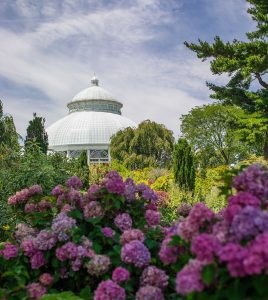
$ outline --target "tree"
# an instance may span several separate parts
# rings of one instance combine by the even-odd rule
[[[34,113],[33,116],[33,120],[29,121],[29,125],[27,129],[27,134],[25,142],[25,146],[27,150],[27,144],[30,142],[36,143],[40,148],[42,152],[46,154],[48,149],[48,136],[45,130],[45,119],[41,117],[37,117],[36,113]]]
[[[174,148],[174,161],[173,165],[174,177],[175,181],[181,188],[185,190],[192,191],[194,190],[195,178],[195,176],[194,155],[190,146],[185,138],[180,138]]]
[[[5,114],[4,114],[2,101],[0,99],[0,148],[1,152],[7,149],[11,149],[17,151],[19,148],[18,138],[19,136],[16,131],[15,125],[12,116]]]
[[[257,112],[261,114],[263,126],[265,126],[263,151],[265,159],[268,159],[268,83],[266,79],[268,71],[268,4],[267,0],[247,0],[251,5],[248,12],[256,23],[256,31],[247,33],[248,41],[239,41],[235,39],[231,42],[223,42],[219,36],[215,37],[214,42],[210,44],[199,39],[199,44],[185,42],[186,46],[197,54],[197,57],[204,61],[210,58],[210,66],[212,73],[218,75],[227,74],[230,78],[227,84],[221,86],[211,83],[207,83],[207,86],[214,92],[210,98],[218,99],[230,104],[235,104],[250,112]]]
[[[131,169],[137,169],[150,166],[167,167],[171,167],[172,163],[172,156],[174,140],[172,132],[163,125],[149,120],[146,120],[139,124],[138,128],[134,129],[129,127],[116,133],[111,139],[110,151],[112,159],[115,159],[126,166]]]
[[[211,166],[215,167],[223,164],[228,165],[232,163],[235,163],[246,158],[250,152],[255,153],[249,144],[253,144],[257,151],[256,143],[259,137],[255,134],[248,142],[247,140],[252,122],[248,122],[249,118],[241,108],[229,105],[223,105],[219,103],[193,108],[187,115],[181,115],[181,131],[184,136],[190,143],[196,153],[197,161],[202,168],[205,168]],[[262,136],[262,131],[258,128],[257,132]],[[247,131],[246,126],[250,126]],[[262,145],[261,140],[258,145]],[[248,121],[241,121],[245,119]]]

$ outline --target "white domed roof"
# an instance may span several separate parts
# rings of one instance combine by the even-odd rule
[[[47,130],[49,141],[49,147],[54,150],[61,149],[62,151],[70,149],[71,145],[110,144],[110,140],[111,136],[121,129],[128,127],[137,127],[136,123],[120,115],[111,113],[90,111],[81,111],[77,112],[74,112],[61,119],[49,127]]]
[[[115,99],[109,92],[102,88],[98,86],[91,86],[81,91],[73,97],[72,102],[76,101],[89,100],[109,100],[114,101]]]

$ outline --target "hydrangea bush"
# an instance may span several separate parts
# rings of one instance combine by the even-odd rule
[[[230,300],[267,299],[268,285],[268,170],[258,165],[252,165],[233,178],[231,185],[226,193],[228,197],[227,206],[219,212],[215,213],[202,202],[191,207],[183,205],[178,212],[179,218],[177,222],[168,227],[161,227],[161,216],[156,206],[157,197],[154,191],[144,184],[136,184],[130,179],[124,181],[116,171],[109,172],[98,185],[91,185],[87,192],[79,191],[82,185],[77,177],[73,177],[63,186],[56,186],[50,196],[44,196],[39,185],[19,192],[9,198],[9,204],[14,208],[14,212],[24,212],[25,223],[19,224],[10,239],[2,244],[0,250],[0,299],[38,299],[66,291],[70,291],[83,299],[106,300],[116,300],[135,299],[141,300],[186,299]]]

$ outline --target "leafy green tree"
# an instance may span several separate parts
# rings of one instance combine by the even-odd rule
[[[4,114],[2,101],[0,100],[0,152],[7,151],[8,149],[19,150],[19,146],[18,139],[19,135],[17,134],[16,130],[12,116],[5,114]]]
[[[247,41],[239,41],[235,39],[231,42],[225,42],[218,36],[215,37],[214,42],[210,44],[199,39],[198,44],[185,42],[186,46],[197,54],[197,57],[204,61],[209,59],[212,73],[216,75],[227,74],[230,78],[227,84],[221,86],[211,83],[207,83],[208,87],[213,91],[211,98],[222,100],[226,103],[235,104],[250,112],[257,112],[261,115],[263,126],[265,126],[263,151],[265,159],[268,159],[268,84],[267,80],[268,66],[268,4],[267,0],[247,0],[251,5],[248,12],[256,23],[256,30],[247,34]]]
[[[131,169],[138,169],[151,166],[166,167],[171,167],[172,163],[172,156],[174,140],[172,132],[163,125],[149,120],[146,120],[139,124],[138,128],[131,128],[129,127],[116,133],[111,139],[110,151],[112,159],[116,159],[118,162],[122,163],[127,167]]]
[[[83,150],[85,151],[82,151],[75,164],[76,166],[76,175],[80,178],[83,183],[83,186],[86,190],[89,186],[89,168],[87,155],[87,151]]]
[[[226,106],[219,103],[193,108],[187,115],[181,115],[181,131],[184,136],[190,143],[196,153],[196,159],[200,167],[205,168],[209,166],[219,166],[224,164],[227,165],[240,161],[246,158],[250,152],[256,154],[257,149],[256,144],[258,136],[251,137],[251,141],[246,141],[247,135],[252,128],[253,127],[246,124],[250,120],[243,110],[236,106],[226,105]],[[258,127],[259,137],[262,137],[262,131]],[[258,142],[261,148],[262,140]],[[251,142],[251,146],[247,145]],[[245,129],[247,125],[249,128]]]
[[[39,117],[38,118],[35,112],[33,115],[33,120],[29,121],[29,125],[27,129],[27,134],[25,142],[25,146],[27,150],[27,144],[30,142],[36,143],[40,148],[42,152],[46,154],[48,149],[48,136],[45,130],[45,118]]]
[[[174,160],[173,165],[174,177],[175,181],[180,187],[181,188],[185,190],[192,191],[194,190],[195,178],[194,153],[193,155],[193,153],[191,147],[185,138],[180,138],[174,148]]]

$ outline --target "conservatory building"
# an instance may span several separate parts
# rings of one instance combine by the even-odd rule
[[[49,143],[49,150],[66,153],[68,157],[78,157],[83,150],[87,150],[88,163],[104,163],[110,161],[110,155],[109,148],[111,136],[118,131],[127,127],[137,127],[136,123],[121,115],[121,108],[124,106],[118,101],[106,90],[99,86],[99,80],[94,76],[91,81],[91,86],[78,93],[67,105],[70,113],[47,128],[48,139]]]

